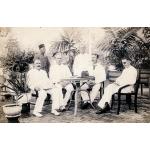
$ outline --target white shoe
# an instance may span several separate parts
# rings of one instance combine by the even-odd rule
[[[37,117],[42,117],[43,115],[38,112],[33,112],[33,116],[34,115]]]
[[[55,110],[54,109],[51,113],[55,115],[55,116],[59,116],[61,114]]]

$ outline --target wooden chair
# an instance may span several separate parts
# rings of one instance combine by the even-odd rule
[[[115,100],[115,95],[119,95],[118,96],[116,100],[118,102],[117,109],[117,113],[119,116],[121,101],[121,96],[124,95],[126,96],[126,101],[128,102],[129,108],[130,110],[131,108],[131,104],[132,96],[134,96],[134,101],[135,113],[137,113],[137,97],[139,86],[139,77],[134,85],[134,91],[130,93],[122,93],[122,90],[132,85],[126,85],[120,88],[117,93],[115,93],[112,97],[112,101],[111,110],[113,108],[113,104]]]
[[[129,108],[130,110],[131,108],[131,99],[133,95],[134,97],[134,104],[136,114],[137,112],[137,97],[139,86],[139,75],[138,75],[136,83],[134,85],[134,91],[130,93],[122,93],[122,90],[132,85],[126,85],[120,88],[117,93],[115,93],[112,97],[111,110],[113,107],[114,101],[117,101],[118,102],[117,109],[117,114],[119,114],[120,110],[121,100],[121,96],[124,95],[126,96],[126,101],[128,102]],[[108,71],[108,81],[109,79],[110,83],[113,83],[116,79],[118,77],[122,74],[121,73],[120,71]],[[116,100],[115,98],[115,94],[116,95],[118,96]]]
[[[150,69],[140,69],[139,72],[139,82],[141,91],[141,95],[143,95],[143,86],[144,84],[148,84],[149,92],[149,100],[150,98]]]

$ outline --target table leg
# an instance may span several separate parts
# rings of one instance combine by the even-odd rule
[[[78,100],[79,92],[79,88],[77,86],[75,94],[75,103],[74,116],[78,115],[77,114],[77,112]]]

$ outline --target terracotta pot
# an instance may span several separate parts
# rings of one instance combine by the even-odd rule
[[[14,104],[7,104],[3,106],[3,111],[7,117],[11,116],[9,117],[18,116],[21,114],[21,109],[22,109],[20,105]]]

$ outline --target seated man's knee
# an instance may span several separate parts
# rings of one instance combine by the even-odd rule
[[[66,91],[72,92],[74,89],[73,85],[71,84],[70,84],[65,87]]]

